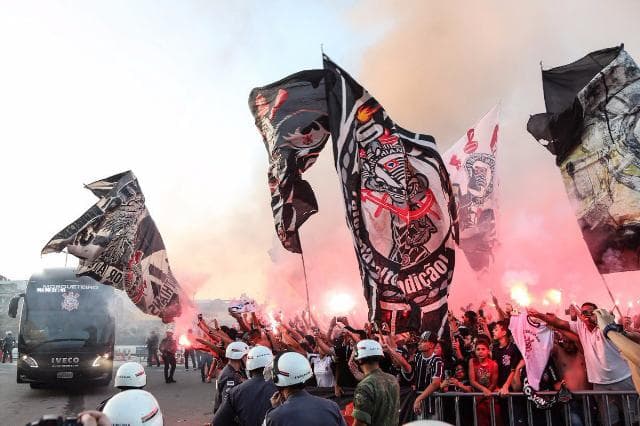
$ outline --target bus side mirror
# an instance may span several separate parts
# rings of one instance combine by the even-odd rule
[[[9,305],[8,313],[9,317],[14,318],[16,318],[18,309],[19,302],[20,298],[24,296],[24,294],[20,294],[20,295],[14,297],[10,300]]]

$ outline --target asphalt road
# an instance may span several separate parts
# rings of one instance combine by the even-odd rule
[[[31,389],[28,384],[17,384],[15,364],[0,364],[0,425],[24,425],[39,418],[43,414],[75,415],[84,409],[94,409],[97,404],[117,391],[113,386],[113,381],[108,387]],[[147,385],[145,389],[153,394],[159,402],[166,425],[182,424],[189,425],[202,425],[210,421],[212,414],[212,402],[214,391],[214,385],[201,382],[199,371],[185,371],[183,366],[178,366],[174,377],[177,383],[165,384],[163,374],[163,367],[145,367],[147,374]],[[118,363],[114,368],[114,375],[117,368]]]

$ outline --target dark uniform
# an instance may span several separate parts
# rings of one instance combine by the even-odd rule
[[[13,363],[12,350],[15,345],[15,341],[14,337],[10,334],[8,334],[4,339],[2,343],[2,352],[3,350],[2,359],[2,363],[5,363],[7,358],[8,358],[10,363]]]
[[[270,381],[266,381],[263,375],[258,374],[241,384],[230,389],[228,397],[224,400],[219,408],[214,415],[212,423],[215,426],[222,425],[261,426],[266,414],[271,407],[270,397],[279,389]]]
[[[333,401],[311,395],[304,389],[293,394],[281,405],[268,412],[265,418],[265,426],[272,426],[347,426],[340,412],[338,405]]]
[[[222,370],[217,381],[217,393],[215,403],[214,412],[219,409],[224,401],[228,397],[230,389],[242,383],[245,378],[243,373],[234,369],[231,365],[227,364]]]
[[[175,382],[173,377],[176,367],[176,361],[175,354],[177,350],[177,341],[172,337],[166,337],[161,341],[160,346],[160,350],[162,353],[164,365],[164,375],[166,383]]]
[[[148,352],[147,363],[148,366],[153,366],[154,360],[158,367],[160,366],[160,362],[158,357],[158,353],[159,337],[156,332],[152,332],[150,336],[146,339],[146,344]]]
[[[399,411],[400,401],[398,380],[392,375],[384,372],[380,369],[376,369],[363,378],[357,385],[354,395],[354,406],[353,417],[369,425],[384,426],[397,426],[399,423]]]
[[[96,406],[96,410],[102,412],[107,402],[117,394],[113,394],[106,399],[102,401]]]

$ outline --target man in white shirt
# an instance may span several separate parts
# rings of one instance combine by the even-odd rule
[[[321,349],[319,349],[317,354],[307,354],[307,357],[311,365],[317,383],[317,387],[326,388],[334,388],[335,382],[332,367],[333,360],[328,354]]]
[[[607,339],[598,327],[594,312],[598,307],[589,301],[582,304],[580,312],[571,312],[579,317],[577,321],[565,321],[552,314],[543,314],[532,309],[527,310],[529,315],[542,320],[555,328],[572,331],[577,334],[583,347],[588,379],[593,385],[593,389],[597,391],[635,391],[631,377],[631,373],[627,364],[621,356],[619,350]],[[624,417],[622,413],[626,405],[621,398],[610,396],[608,400],[609,421],[612,426],[624,425]],[[635,408],[637,399],[633,398],[628,408],[632,420],[636,418]],[[606,410],[603,397],[598,399],[601,417],[605,416]],[[571,309],[576,310],[572,305]]]

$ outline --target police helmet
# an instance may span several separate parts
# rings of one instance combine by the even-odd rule
[[[126,362],[118,368],[114,382],[114,387],[122,389],[131,389],[135,388],[140,389],[146,385],[147,379],[145,371],[142,365],[137,362]]]
[[[139,389],[135,389],[117,394],[107,401],[102,412],[107,415],[112,425],[147,426],[163,426],[163,417],[158,403],[155,397],[149,392]]]

